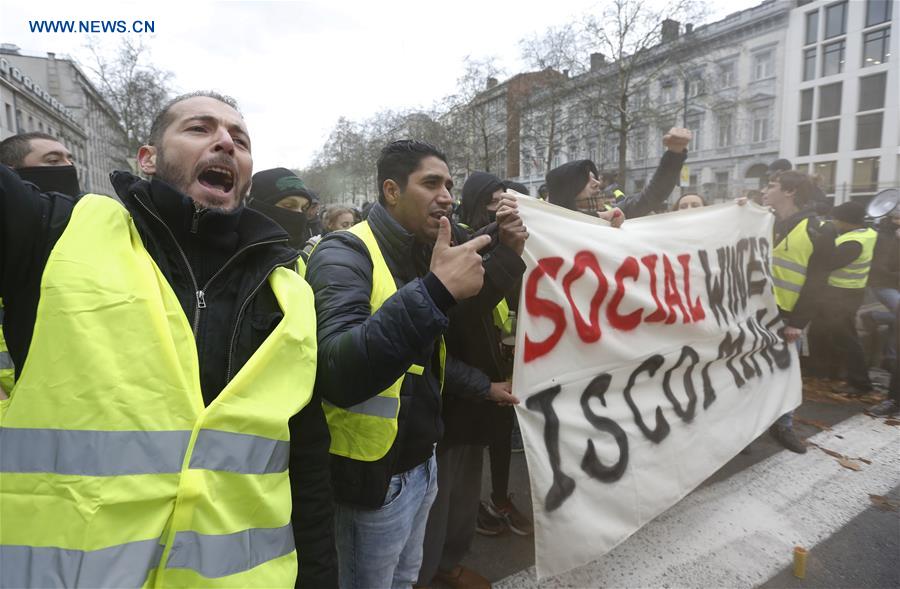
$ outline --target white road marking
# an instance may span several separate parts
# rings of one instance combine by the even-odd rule
[[[809,439],[822,446],[853,458],[860,457],[872,461],[857,472],[841,467],[837,460],[812,446],[805,456],[783,451],[716,484],[696,490],[602,558],[565,574],[537,582],[534,566],[494,583],[494,588],[618,587],[748,587],[766,581],[791,563],[795,544],[809,549],[827,538],[872,504],[868,494],[883,495],[900,483],[900,429],[865,415],[857,415]]]

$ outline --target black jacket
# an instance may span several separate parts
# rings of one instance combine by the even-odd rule
[[[621,209],[627,218],[636,218],[645,216],[665,203],[678,180],[682,166],[687,158],[687,151],[677,153],[666,150],[662,157],[658,166],[649,182],[640,194],[627,197],[615,203],[615,207]],[[550,202],[575,211],[575,198],[588,182],[590,172],[598,175],[596,167],[590,160],[580,160],[567,163],[549,172],[546,177],[548,187],[550,191]]]
[[[509,378],[512,368],[511,364],[501,351],[501,335],[493,320],[493,309],[505,297],[511,311],[516,311],[519,286],[526,267],[521,257],[509,248],[497,242],[495,230],[492,235],[495,239],[491,247],[484,257],[485,282],[479,297],[464,301],[450,310],[450,325],[446,338],[448,351],[455,359],[473,368],[475,373],[483,379],[482,387],[489,387],[491,382],[501,382]],[[484,402],[456,394],[451,389],[455,384],[451,380],[445,393],[443,414],[445,429],[444,442],[448,444],[487,444],[491,439],[491,433],[502,413],[510,413],[512,408]],[[486,230],[496,229],[496,224],[491,224]],[[459,239],[462,243],[470,237],[466,236]]]
[[[897,233],[900,228],[888,217],[879,224],[878,235],[873,255],[872,265],[869,277],[868,286],[875,288],[889,288],[900,289],[900,238]]]
[[[807,233],[813,244],[813,253],[808,262],[806,279],[794,309],[790,312],[779,309],[782,317],[787,325],[801,329],[808,324],[821,304],[821,297],[827,285],[827,277],[830,272],[837,233],[830,223],[821,224],[813,210],[802,210],[783,220],[777,220],[774,227],[774,247],[778,246],[801,221],[808,218]]]
[[[322,398],[339,407],[348,407],[375,396],[405,374],[401,390],[397,437],[388,453],[379,461],[367,462],[332,455],[332,479],[337,500],[372,510],[382,505],[392,475],[407,471],[428,459],[443,434],[437,343],[448,324],[447,312],[456,303],[438,278],[429,272],[431,248],[418,243],[379,203],[370,210],[368,221],[398,289],[374,314],[370,314],[370,296],[372,285],[372,261],[362,241],[350,232],[340,231],[325,235],[310,257],[306,275],[315,294],[318,323],[319,358],[316,387]],[[470,368],[448,356],[444,390],[473,396],[486,394]],[[412,363],[425,367],[421,377],[405,373]]]
[[[265,216],[241,207],[230,213],[211,211],[197,213],[190,199],[162,181],[143,181],[130,174],[118,171],[111,176],[113,186],[134,220],[145,246],[176,294],[190,323],[195,322],[201,385],[206,404],[213,400],[280,321],[281,313],[270,288],[257,288],[277,265],[291,267],[297,252],[285,245],[288,236]],[[74,199],[55,193],[41,194],[31,185],[24,184],[12,170],[0,165],[0,292],[6,308],[4,330],[16,366],[22,368],[33,333],[41,277],[50,252],[66,227],[74,207]],[[294,508],[292,520],[299,561],[298,583],[312,587],[337,585],[332,515],[333,509],[328,474],[328,433],[320,403],[315,398],[289,422],[291,437],[290,476]],[[202,288],[207,308],[198,314],[198,293]],[[227,350],[232,337],[235,342],[231,356]]]

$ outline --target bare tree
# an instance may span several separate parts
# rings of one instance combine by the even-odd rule
[[[673,120],[677,107],[662,105],[654,107],[659,102],[650,100],[653,85],[659,80],[662,73],[676,70],[681,52],[672,48],[678,35],[679,22],[691,22],[701,19],[704,13],[703,3],[698,0],[669,0],[657,10],[643,0],[609,0],[600,15],[590,15],[585,18],[584,28],[591,46],[602,56],[602,75],[600,83],[594,86],[595,114],[604,129],[616,137],[619,181],[624,184],[629,134],[638,127],[655,120]],[[673,85],[686,74],[682,73],[666,81]]]
[[[544,149],[542,156],[544,161],[545,169],[551,169],[555,155],[561,148],[563,139],[577,128],[580,119],[575,112],[565,108],[570,101],[572,93],[572,85],[564,82],[546,85],[542,91],[536,93],[529,100],[531,107],[541,114],[527,118],[524,131],[538,146]],[[585,38],[580,27],[574,22],[561,26],[548,28],[543,33],[522,39],[519,43],[523,60],[531,69],[540,71],[551,70],[562,73],[565,77],[578,75],[585,71]]]
[[[124,36],[113,57],[104,56],[97,39],[89,38],[87,45],[92,57],[92,62],[87,67],[93,74],[101,93],[115,111],[126,133],[128,151],[133,154],[147,141],[153,117],[170,97],[173,74],[149,64],[149,53],[142,41]]]

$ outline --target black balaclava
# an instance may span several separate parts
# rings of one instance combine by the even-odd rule
[[[289,234],[289,245],[298,249],[302,248],[308,238],[308,221],[305,212],[298,212],[276,206],[278,202],[289,196],[298,196],[305,197],[311,202],[316,199],[314,195],[294,173],[285,168],[274,168],[253,174],[251,190],[248,196],[248,207],[264,214],[277,223]]]
[[[476,171],[469,176],[463,186],[459,216],[460,222],[466,225],[473,230],[478,230],[494,221],[497,213],[485,210],[490,202],[493,194],[496,190],[505,188],[497,176],[489,173]]]
[[[597,168],[591,160],[576,160],[562,165],[549,171],[546,176],[546,184],[549,192],[548,201],[553,204],[572,210],[578,210],[575,203],[576,197],[587,184],[589,180],[589,175],[592,171],[596,178],[599,174]]]
[[[76,198],[81,192],[77,171],[74,165],[66,166],[39,166],[18,168],[14,170],[22,180],[35,184],[41,192],[55,192]]]

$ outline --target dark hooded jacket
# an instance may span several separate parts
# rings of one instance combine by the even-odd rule
[[[475,172],[467,179],[462,192],[462,209],[467,213],[461,219],[469,228],[457,235],[457,241],[465,242],[473,235],[484,233],[491,235],[493,243],[484,253],[485,283],[480,296],[462,302],[449,311],[450,324],[446,337],[448,352],[483,376],[482,386],[489,387],[491,382],[501,382],[510,377],[512,366],[501,350],[500,333],[493,320],[493,308],[505,297],[511,310],[516,311],[519,286],[526,267],[520,256],[516,252],[499,242],[497,225],[485,209],[494,191],[503,186],[497,177],[483,172]],[[511,418],[512,408],[470,399],[460,395],[445,395],[443,414],[445,429],[444,444],[484,444],[490,442],[492,430],[498,427],[498,420]]]
[[[687,158],[687,151],[675,153],[666,149],[650,181],[640,194],[627,197],[614,205],[625,214],[626,218],[635,218],[644,216],[663,205],[677,183],[682,166]],[[561,165],[546,174],[546,180],[549,191],[549,202],[573,210],[577,210],[575,203],[576,196],[585,186],[589,179],[589,173],[593,172],[595,176],[599,176],[596,166],[589,160],[578,160]]]
[[[486,206],[490,203],[493,193],[505,187],[498,177],[489,173],[476,171],[469,176],[463,186],[461,204],[459,208],[459,222],[474,229],[483,227],[494,221],[493,215],[486,210]]]
[[[277,266],[291,267],[298,253],[286,245],[287,235],[269,219],[242,206],[232,212],[197,211],[189,198],[161,180],[144,181],[128,173],[116,172],[110,177],[120,199],[130,213],[144,245],[180,301],[186,317],[197,321],[196,340],[204,402],[209,405],[282,319],[280,310],[271,289],[262,286],[270,272]],[[24,366],[34,327],[43,271],[52,249],[68,225],[76,200],[57,193],[43,194],[23,182],[8,168],[0,165],[0,292],[6,308],[4,331],[16,367]],[[337,585],[333,531],[333,502],[328,476],[329,437],[320,402],[315,398],[289,421],[291,440],[289,469],[293,504],[292,522],[299,563],[298,583],[312,587]],[[198,315],[196,292],[203,287],[207,308]],[[229,357],[226,343],[234,336],[235,346]]]

